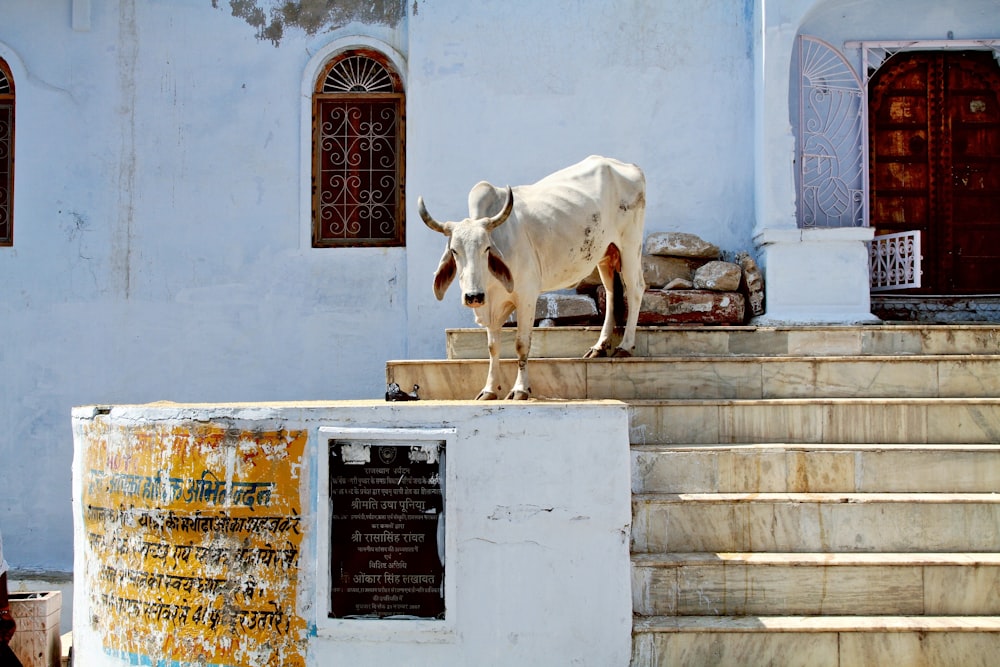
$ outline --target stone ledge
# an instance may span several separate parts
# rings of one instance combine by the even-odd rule
[[[693,616],[668,617],[664,616],[636,618],[632,627],[635,633],[722,632],[746,633],[751,632],[779,633],[786,632],[981,632],[1000,633],[1000,616],[763,616],[715,617]]]
[[[949,552],[878,552],[872,553],[780,552],[670,552],[666,553],[646,553],[632,554],[632,566],[650,568],[701,565],[721,566],[726,565],[750,565],[806,567],[819,566],[933,566],[945,565],[966,566],[982,565],[1000,568],[1000,553],[984,552],[963,553]]]

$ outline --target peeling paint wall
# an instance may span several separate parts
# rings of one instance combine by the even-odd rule
[[[309,245],[309,208],[300,208],[301,169],[301,115],[310,102],[299,94],[310,58],[333,40],[360,36],[405,48],[406,16],[393,25],[326,22],[311,34],[289,19],[279,48],[264,40],[224,2],[174,0],[44,3],[10,0],[3,3],[0,54],[11,66],[17,92],[14,248],[0,248],[0,490],[0,520],[10,561],[17,570],[68,572],[72,564],[68,418],[71,406],[96,402],[339,399],[383,396],[385,360],[406,357],[406,251],[402,249],[313,250]]]
[[[0,250],[0,396],[0,484],[15,501],[0,505],[0,520],[14,567],[67,571],[71,563],[67,416],[71,406],[99,402],[345,399],[383,396],[386,359],[444,357],[444,328],[473,325],[472,315],[453,294],[436,302],[430,280],[443,248],[441,237],[421,225],[415,203],[420,194],[440,218],[464,218],[468,191],[481,178],[500,184],[529,183],[595,152],[641,164],[648,179],[646,231],[689,231],[731,252],[751,249],[755,220],[790,210],[791,144],[787,141],[788,57],[780,48],[817,1],[768,1],[769,59],[755,82],[754,60],[762,53],[752,25],[763,2],[725,0],[471,3],[466,0],[171,0],[71,2],[59,10],[33,0],[4,0],[0,53],[11,66],[18,96],[14,215],[16,244]],[[397,56],[407,95],[407,248],[313,250],[309,243],[309,91],[317,59],[357,41],[382,44]],[[755,135],[754,98],[764,119]],[[859,2],[823,3],[849,9]],[[781,80],[776,90],[760,82]]]
[[[5,0],[0,28],[0,54],[11,64],[17,91],[15,247],[0,249],[0,392],[2,485],[17,502],[0,506],[0,518],[15,567],[67,571],[71,562],[67,416],[71,406],[99,402],[343,399],[382,396],[387,359],[442,357],[445,326],[472,326],[472,314],[451,294],[441,303],[432,297],[431,276],[442,250],[441,237],[422,226],[414,204],[420,194],[440,217],[464,217],[468,191],[477,180],[525,184],[596,152],[635,162],[645,169],[648,184],[647,231],[690,230],[730,251],[748,249],[753,221],[752,44],[749,3],[723,0],[472,3],[462,0],[352,1],[211,0],[75,1],[58,10],[36,0]],[[398,55],[407,93],[407,248],[314,250],[309,245],[309,88],[313,59],[358,40],[383,44]]]
[[[303,456],[308,434],[302,431],[273,430],[251,423],[176,420],[115,424],[104,416],[78,422],[81,525],[83,569],[75,574],[85,590],[90,630],[99,641],[102,653],[136,665],[145,660],[250,667],[273,664],[291,667],[305,665],[305,624],[298,611],[298,574],[308,557],[302,553],[302,491],[307,489]]]
[[[627,405],[611,401],[505,404],[352,402],[224,405],[155,404],[74,409],[73,499],[75,530],[74,660],[86,665],[174,664],[231,666],[430,665],[508,664],[605,666],[627,664],[631,650],[631,611],[629,529],[631,517]],[[322,524],[321,458],[330,454],[323,432],[366,431],[450,433],[444,486],[447,604],[443,619],[330,619],[331,540],[351,541]]]
[[[234,17],[238,17],[254,28],[257,39],[270,41],[277,47],[288,29],[300,29],[308,35],[331,32],[353,22],[369,25],[383,24],[395,28],[406,15],[405,0],[301,0],[297,2],[289,2],[285,0],[229,0],[228,4]],[[211,0],[213,8],[220,8],[220,0]]]

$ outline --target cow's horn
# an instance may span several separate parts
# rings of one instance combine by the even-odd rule
[[[418,211],[420,216],[426,225],[428,227],[432,230],[446,235],[450,235],[450,230],[430,216],[426,208],[422,197],[418,197]]]
[[[508,185],[506,189],[506,202],[502,211],[498,214],[488,219],[487,224],[487,230],[491,231],[507,220],[512,210],[514,201],[511,187]]]

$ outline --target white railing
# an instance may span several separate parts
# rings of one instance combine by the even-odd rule
[[[870,291],[880,291],[919,288],[921,284],[921,264],[920,231],[910,231],[876,236],[869,244]]]

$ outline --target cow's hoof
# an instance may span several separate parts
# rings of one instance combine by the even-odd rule
[[[530,397],[530,391],[513,390],[506,396],[507,400],[528,400]]]
[[[494,392],[485,390],[480,392],[476,399],[476,400],[480,401],[491,400],[497,400],[498,396]]]
[[[602,358],[608,356],[606,348],[600,347],[602,348],[592,348],[587,351],[583,358],[587,359],[594,358]]]
[[[633,356],[631,352],[623,348],[620,347],[615,349],[614,353],[610,356],[617,358],[627,358]]]

